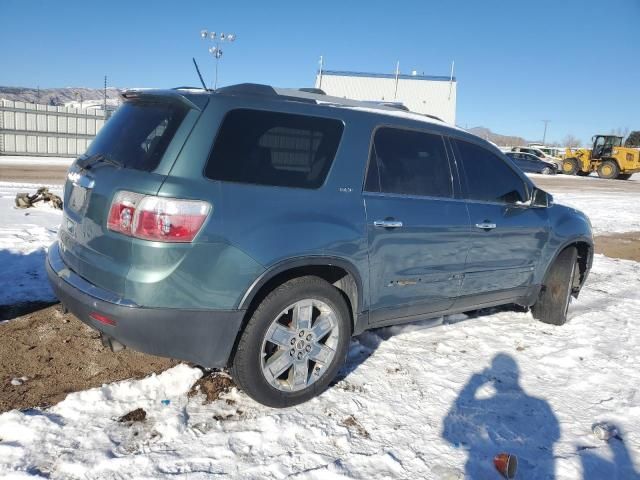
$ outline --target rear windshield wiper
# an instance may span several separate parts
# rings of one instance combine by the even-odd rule
[[[110,157],[104,154],[98,153],[81,159],[76,162],[77,166],[83,169],[88,170],[95,165],[99,163],[106,163],[114,166],[118,168],[123,168],[123,165]]]

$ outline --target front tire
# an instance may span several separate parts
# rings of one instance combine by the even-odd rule
[[[323,392],[336,375],[345,361],[351,334],[351,323],[348,306],[340,291],[319,277],[307,276],[289,280],[271,292],[257,307],[243,331],[232,363],[231,374],[239,386],[253,399],[267,406],[282,408],[302,403]]]
[[[567,319],[567,314],[573,287],[573,281],[577,264],[577,251],[575,247],[568,247],[560,253],[551,267],[548,273],[537,301],[532,307],[532,313],[534,317],[544,323],[555,325],[563,325]]]
[[[579,161],[575,158],[567,158],[563,160],[562,166],[562,170],[563,174],[570,175],[576,175],[580,170]]]
[[[597,172],[599,177],[606,179],[613,179],[617,178],[620,172],[617,163],[611,160],[604,160],[598,167]]]

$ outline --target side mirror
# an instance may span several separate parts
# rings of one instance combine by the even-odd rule
[[[533,208],[547,208],[553,204],[553,199],[552,195],[540,189],[536,188],[533,191],[531,198],[530,205]]]

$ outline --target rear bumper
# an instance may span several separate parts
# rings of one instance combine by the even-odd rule
[[[58,243],[54,242],[50,247],[46,262],[46,267],[49,280],[55,294],[68,310],[84,323],[132,349],[155,355],[169,357],[193,362],[206,367],[226,367],[245,312],[244,310],[194,310],[140,307],[130,300],[117,298],[114,294],[89,283],[67,268],[60,256]],[[115,325],[108,325],[92,318],[90,314],[94,312],[115,321]]]

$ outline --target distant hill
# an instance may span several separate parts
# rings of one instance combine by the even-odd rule
[[[467,131],[484,139],[490,141],[499,146],[514,146],[527,145],[528,141],[521,137],[515,136],[510,136],[498,134],[493,132],[489,129],[485,127],[472,127],[474,128],[467,129]]]
[[[0,86],[0,97],[8,100],[59,106],[66,106],[79,108],[81,103],[83,108],[94,107],[98,107],[103,104],[104,90],[100,89],[75,87],[39,89],[35,88],[15,87],[6,87]],[[112,106],[117,106],[120,102],[120,89],[111,87],[107,89],[107,105]]]

